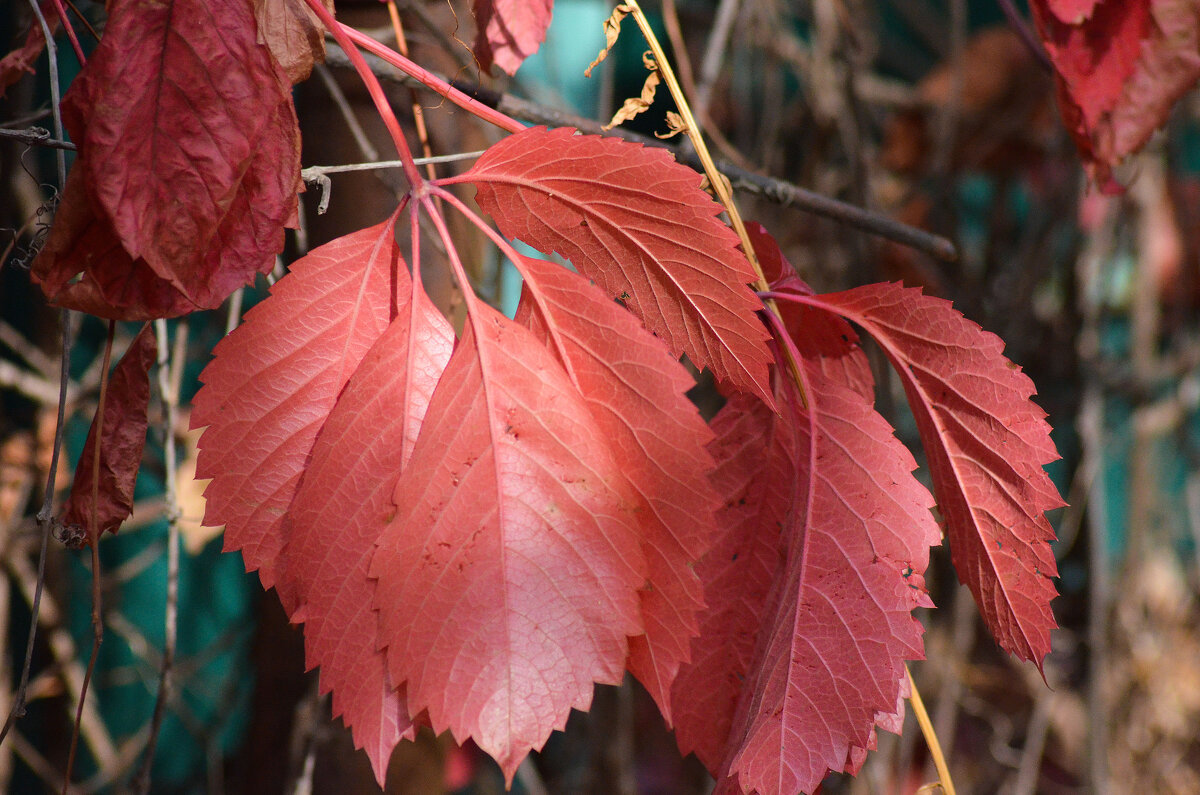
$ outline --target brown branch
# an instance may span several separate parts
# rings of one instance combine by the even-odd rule
[[[717,166],[729,179],[734,188],[785,206],[791,206],[911,247],[943,261],[954,262],[959,257],[955,245],[948,239],[899,222],[885,215],[825,196],[779,179],[763,176],[718,159]],[[479,102],[520,120],[557,127],[572,127],[589,134],[614,136],[649,146],[664,148],[673,152],[678,160],[694,168],[701,166],[695,154],[665,142],[618,128],[605,132],[597,122],[507,94],[494,91],[464,80],[454,79],[450,84]],[[423,85],[399,73],[375,56],[364,54],[369,67],[383,81],[405,86]],[[350,67],[349,59],[332,43],[328,49],[326,63],[331,66]]]
[[[36,126],[23,129],[6,129],[0,128],[0,138],[11,140],[31,145],[57,149],[73,151],[77,149],[76,145],[69,141],[55,139],[50,137],[50,131]]]

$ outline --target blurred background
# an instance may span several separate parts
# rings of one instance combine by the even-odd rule
[[[1200,94],[1185,96],[1161,132],[1117,173],[1126,192],[1104,197],[1088,186],[1055,105],[1052,75],[1032,44],[1025,4],[974,0],[668,0],[647,3],[718,157],[748,173],[775,178],[948,238],[958,250],[953,262],[787,204],[734,179],[741,213],[768,226],[802,276],[820,292],[889,279],[924,287],[1005,340],[1007,355],[1033,378],[1062,456],[1050,472],[1070,506],[1055,512],[1059,629],[1043,676],[997,651],[942,549],[935,550],[928,581],[937,609],[923,612],[928,660],[911,664],[961,793],[1200,793],[1200,315]],[[236,554],[221,554],[220,530],[201,526],[203,488],[192,482],[196,435],[187,431],[187,406],[212,347],[268,287],[262,279],[219,310],[164,323],[159,330],[164,372],[151,406],[151,430],[132,521],[100,545],[105,636],[84,715],[73,792],[124,792],[143,761],[164,653],[169,525],[181,534],[175,679],[151,772],[154,793],[377,792],[368,766],[304,669],[302,638]],[[0,714],[6,714],[24,662],[42,538],[34,517],[43,500],[58,401],[59,313],[44,304],[27,271],[51,217],[57,179],[51,151],[0,138],[0,565]],[[493,90],[510,113],[540,123],[596,125],[642,88],[641,41],[629,25],[612,57],[587,81],[582,71],[602,46],[607,0],[557,0],[548,41],[512,80],[480,75],[468,46],[474,35],[468,2],[405,0],[397,4],[414,60],[445,75]],[[712,782],[694,759],[682,759],[652,703],[634,682],[597,689],[595,705],[520,768],[515,793],[706,793]],[[0,747],[0,791],[59,791],[91,635],[90,560],[51,541],[27,695],[28,709]],[[392,158],[387,137],[356,78],[332,43],[328,63],[295,90],[307,167]],[[290,237],[276,274],[311,247],[383,219],[405,187],[398,171],[333,174],[305,194],[302,230]],[[503,792],[499,770],[478,751],[426,733],[392,757],[388,793]],[[860,777],[830,776],[823,792],[912,794],[937,778],[911,714],[902,737],[882,734]],[[73,323],[66,448],[56,482],[65,490],[96,403],[105,324],[80,317]],[[390,97],[416,142],[410,108],[422,104],[433,154],[484,150],[499,134],[431,95],[389,81]],[[0,127],[49,126],[49,65],[46,54],[0,98]],[[462,224],[456,231],[483,296],[500,307],[514,307],[520,283],[484,241]],[[917,434],[898,382],[880,365],[878,406],[920,458]],[[341,20],[395,41],[385,5],[338,1]],[[453,319],[462,309],[430,239],[424,266],[430,292]],[[0,54],[21,45],[33,17],[26,1],[0,9]],[[664,131],[671,99],[662,91],[655,107],[626,127],[646,135]],[[64,89],[79,66],[62,37],[56,70]],[[77,10],[101,33],[104,4],[78,0]],[[710,411],[719,398],[703,378],[695,398]],[[86,51],[96,40],[72,17]],[[118,348],[137,330],[120,329]]]

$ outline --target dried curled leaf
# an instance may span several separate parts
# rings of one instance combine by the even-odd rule
[[[661,80],[657,65],[650,50],[643,53],[643,65],[649,72],[645,80],[640,96],[626,99],[623,105],[614,115],[608,124],[604,125],[602,129],[609,130],[626,121],[631,120],[648,109],[654,102],[657,87]]]
[[[614,9],[611,15],[604,23],[604,31],[606,39],[606,45],[585,71],[585,76],[590,78],[592,70],[600,63],[606,59],[619,37],[621,21],[633,10],[629,5],[619,4]]]

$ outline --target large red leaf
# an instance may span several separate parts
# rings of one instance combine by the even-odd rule
[[[630,486],[645,502],[638,516],[647,563],[647,588],[639,592],[646,634],[631,638],[628,668],[652,694],[670,724],[670,687],[680,664],[690,658],[690,639],[699,633],[696,612],[703,607],[702,586],[692,567],[711,545],[716,529],[713,514],[719,500],[707,475],[715,463],[705,447],[713,435],[684,393],[695,383],[680,363],[636,319],[578,274],[543,260],[524,258],[522,269],[526,288],[515,317],[556,353],[615,452]]]
[[[147,413],[150,393],[148,370],[155,360],[157,349],[153,328],[147,323],[135,338],[113,371],[106,388],[98,473],[95,464],[98,416],[94,419],[76,469],[70,497],[63,510],[61,521],[64,526],[81,528],[87,543],[94,543],[104,531],[115,532],[132,511],[136,475],[141,465],[148,423]],[[98,498],[93,502],[93,488]],[[93,511],[97,519],[93,525]]]
[[[1031,7],[1044,44],[1057,73],[1059,102],[1066,124],[1095,178],[1103,185],[1109,182],[1111,169],[1142,146],[1165,121],[1173,105],[1200,77],[1200,7],[1192,0],[1032,0]]]
[[[248,570],[258,569],[265,588],[272,587],[283,538],[282,525],[316,438],[338,396],[366,352],[390,323],[394,291],[404,267],[395,240],[392,220],[327,243],[292,265],[291,273],[273,287],[269,298],[248,312],[244,323],[216,347],[214,359],[200,376],[205,385],[195,396],[192,427],[208,426],[200,440],[196,477],[213,479],[206,491],[206,525],[225,525],[226,549],[242,549]]]
[[[378,641],[378,618],[371,605],[375,585],[368,577],[368,565],[380,535],[395,510],[391,493],[412,449],[434,388],[454,345],[454,331],[422,291],[403,285],[397,289],[398,314],[359,364],[322,428],[288,514],[277,589],[294,622],[303,621],[308,666],[320,666],[320,690],[333,693],[333,711],[352,729],[356,744],[366,750],[382,787],[392,749],[402,737],[413,738],[413,728],[405,699],[393,688]],[[409,282],[403,269],[399,270],[400,282]]]
[[[604,434],[558,362],[529,331],[484,306],[474,306],[466,331],[435,390],[417,444],[395,490],[396,515],[381,538],[369,572],[378,579],[375,598],[392,681],[407,682],[410,714],[426,708],[435,731],[449,728],[460,742],[469,736],[499,763],[509,781],[528,750],[541,747],[552,730],[564,727],[570,708],[587,709],[595,682],[618,683],[623,676],[628,637],[643,633],[637,592],[646,579],[646,568],[633,514],[635,504]]]
[[[940,533],[929,510],[933,499],[911,474],[917,463],[863,396],[811,370],[804,382],[809,408],[802,411],[793,395],[784,413],[800,454],[796,499],[785,525],[787,560],[766,618],[734,723],[725,772],[738,778],[743,791],[764,795],[814,791],[828,770],[855,772],[865,749],[873,746],[875,724],[894,726],[908,659],[922,659],[921,628],[911,611],[918,606],[932,606],[923,586],[929,547],[940,542]]]
[[[1043,513],[1064,504],[1042,466],[1058,458],[1043,412],[1030,399],[1035,391],[1032,381],[1002,354],[1004,342],[966,319],[946,302],[894,284],[877,284],[839,293],[789,298],[840,315],[862,326],[876,339],[900,375],[920,431],[959,578],[972,592],[989,628],[1002,648],[1039,665],[1050,650],[1050,631],[1057,626],[1049,603],[1056,594],[1052,580],[1058,573],[1049,543],[1055,536]]]
[[[85,169],[85,184],[98,213],[110,221],[125,251],[202,307],[216,305],[228,292],[265,268],[282,246],[282,227],[293,215],[299,186],[299,136],[287,82],[264,47],[257,44],[255,20],[246,0],[120,0],[111,4],[104,37],[64,100],[64,120],[81,150],[76,168]]]
[[[474,0],[473,8],[477,29],[474,51],[481,69],[487,71],[494,62],[510,75],[514,75],[524,60],[535,53],[544,39],[551,21],[553,0]]]
[[[737,779],[736,791],[767,793],[812,792],[829,770],[857,770],[865,749],[874,745],[874,726],[894,727],[903,689],[905,659],[922,658],[921,627],[910,612],[919,605],[930,606],[923,582],[929,547],[941,538],[929,509],[933,498],[911,475],[916,463],[863,395],[809,367],[804,380],[809,409],[802,409],[792,389],[777,399],[784,416],[777,417],[743,399],[730,402],[715,421],[725,432],[719,445],[728,455],[719,471],[727,496],[728,535],[702,564],[709,610],[701,637],[695,645],[715,648],[681,673],[675,687],[681,748],[695,751],[715,775]]]
[[[491,147],[468,172],[452,181],[470,181],[478,187],[477,200],[506,236],[520,239],[544,252],[555,251],[570,260],[576,268],[625,304],[678,355],[685,352],[697,366],[710,368],[718,377],[769,401],[767,333],[755,313],[761,304],[746,285],[756,278],[732,231],[715,217],[721,210],[699,187],[701,176],[676,162],[666,152],[612,138],[575,135],[572,129],[532,128],[510,136]]]

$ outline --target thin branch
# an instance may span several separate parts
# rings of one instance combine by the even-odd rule
[[[336,173],[402,168],[404,162],[400,160],[375,160],[377,161],[351,164],[306,167],[301,172],[301,178],[306,182],[316,182],[324,175]],[[433,164],[466,160],[477,158],[484,154],[483,150],[476,151],[427,157],[414,158],[414,162],[418,165]]]
[[[0,139],[14,140],[24,144],[71,151],[77,150],[76,145],[69,141],[50,138],[51,132],[43,128],[34,126],[23,129],[12,129],[0,128]]]
[[[110,375],[109,371],[116,326],[115,320],[109,320],[107,339],[104,350],[99,396],[99,403],[95,416],[95,446],[92,464],[91,510],[88,531],[91,562],[92,590],[91,621],[93,633],[93,640],[88,663],[81,690],[67,757],[63,795],[67,795],[67,790],[70,786],[87,692],[95,671],[103,636],[101,567],[98,549],[102,532],[98,522],[101,457],[103,445],[104,419]],[[85,466],[86,462],[81,460],[77,466]]]
[[[908,246],[946,262],[955,262],[958,258],[957,247],[948,239],[899,222],[885,215],[825,196],[783,180],[760,175],[721,160],[716,160],[717,168],[727,176],[735,189],[753,194],[775,203],[796,208]],[[584,133],[618,137],[645,145],[669,149],[678,160],[694,168],[700,168],[700,160],[695,154],[668,143],[621,129],[604,131],[598,122],[461,80],[451,80],[452,86],[482,104],[514,118],[555,127],[573,127]],[[368,53],[363,56],[381,80],[404,86],[424,84],[394,70],[381,59]],[[338,67],[350,67],[349,59],[334,46],[329,46],[327,64]]]
[[[163,407],[165,490],[164,498],[168,525],[168,554],[164,639],[159,686],[145,750],[139,770],[132,782],[135,792],[148,793],[151,785],[151,772],[159,735],[173,687],[173,670],[176,650],[177,630],[180,530],[179,521],[181,513],[177,500],[175,481],[177,468],[176,428],[181,376],[186,359],[188,328],[185,320],[176,326],[175,347],[171,350],[166,320],[155,320],[158,349],[158,387]]]

